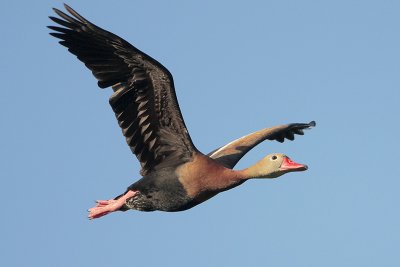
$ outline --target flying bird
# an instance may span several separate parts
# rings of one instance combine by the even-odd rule
[[[130,185],[124,193],[110,200],[98,200],[96,206],[88,210],[88,219],[95,219],[115,211],[126,211],[130,209],[142,211],[166,211],[170,212],[187,210],[207,200],[221,192],[231,189],[252,178],[276,178],[286,173],[307,170],[307,165],[296,163],[284,154],[276,153],[268,155],[252,166],[243,170],[232,170],[237,162],[253,147],[265,140],[274,140],[282,142],[286,139],[294,140],[294,134],[303,135],[303,130],[314,127],[316,122],[287,124],[263,129],[235,140],[206,155],[200,152],[193,143],[184,122],[176,97],[172,75],[164,66],[123,39],[97,26],[90,22],[67,5],[63,5],[70,15],[57,9],[53,9],[58,16],[49,18],[60,26],[47,26],[52,30],[51,35],[62,40],[58,43],[64,46],[90,69],[97,80],[100,88],[111,87],[114,92],[109,100],[123,134],[129,147],[140,163],[142,178]]]

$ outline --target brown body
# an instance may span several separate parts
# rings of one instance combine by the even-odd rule
[[[221,192],[238,185],[246,180],[241,176],[242,172],[233,170],[225,167],[206,156],[198,153],[192,157],[192,160],[175,168],[167,167],[156,171],[149,174],[133,184],[127,190],[136,192],[134,197],[127,200],[126,205],[126,209],[134,209],[144,211],[151,211],[155,210],[168,211],[180,211],[188,209],[201,203]]]

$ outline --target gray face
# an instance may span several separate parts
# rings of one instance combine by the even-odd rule
[[[259,168],[260,178],[275,178],[280,176],[288,172],[303,171],[307,169],[307,166],[302,164],[298,164],[285,155],[280,153],[274,153],[267,156],[261,160]]]

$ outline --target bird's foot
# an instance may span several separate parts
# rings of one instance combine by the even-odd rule
[[[89,213],[88,218],[91,219],[95,219],[103,216],[108,214],[109,213],[120,210],[121,208],[125,203],[127,199],[133,197],[136,193],[135,191],[129,190],[128,192],[117,199],[103,200],[98,200],[96,201],[97,205],[94,207],[89,209],[88,211]]]

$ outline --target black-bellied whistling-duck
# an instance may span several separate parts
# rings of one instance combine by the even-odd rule
[[[270,154],[252,166],[243,170],[232,169],[241,158],[256,145],[267,139],[283,142],[285,138],[293,140],[295,134],[303,135],[303,130],[315,126],[315,122],[290,124],[264,129],[238,139],[206,155],[199,152],[193,144],[183,120],[176,98],[172,75],[165,67],[121,38],[94,25],[65,4],[66,9],[72,17],[56,9],[53,10],[62,18],[50,17],[53,21],[64,27],[48,26],[55,32],[50,34],[60,39],[63,45],[89,68],[97,79],[99,88],[113,87],[114,92],[109,101],[128,144],[131,150],[140,161],[142,178],[133,184],[122,194],[111,200],[99,200],[96,207],[89,209],[89,218],[94,219],[118,210],[125,211],[129,209],[144,211],[180,211],[188,209],[224,191],[239,185],[250,178],[275,178],[289,172],[307,170],[307,165],[295,163],[283,154]]]

